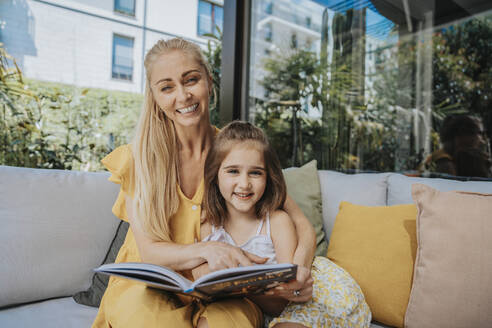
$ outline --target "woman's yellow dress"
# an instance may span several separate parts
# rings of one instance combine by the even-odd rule
[[[99,311],[92,327],[151,327],[195,327],[200,316],[206,317],[210,328],[233,327],[260,327],[262,323],[262,317],[261,310],[253,303],[247,299],[236,299],[220,301],[208,304],[194,301],[190,298],[180,297],[147,287],[143,284],[129,280],[115,277],[111,277],[106,291],[102,299]],[[198,189],[192,199],[187,198],[177,185],[180,202],[179,208],[176,214],[170,218],[170,227],[174,242],[180,244],[191,244],[200,239],[200,220],[201,204],[204,190],[203,179]],[[101,161],[112,174],[109,180],[121,185],[120,192],[112,210],[115,215],[124,221],[128,221],[125,203],[125,196],[134,194],[130,178],[133,173],[133,158],[130,145],[125,145],[117,148]],[[134,237],[130,227],[115,262],[141,262]],[[190,279],[190,272],[183,272]]]

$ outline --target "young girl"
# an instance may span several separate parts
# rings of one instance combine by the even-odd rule
[[[229,124],[218,134],[205,162],[205,192],[203,202],[203,221],[201,225],[202,241],[227,243],[267,259],[265,263],[282,263],[291,262],[297,242],[295,228],[287,213],[281,210],[286,199],[286,187],[279,161],[263,132],[249,123],[236,121]],[[264,312],[277,317],[270,322],[270,327],[279,327],[284,323],[290,323],[292,327],[369,327],[371,319],[370,310],[358,285],[346,272],[324,257],[316,257],[312,267],[312,274],[314,281],[312,299],[305,303],[291,303],[287,306],[285,298],[275,296],[273,291],[251,298]],[[207,269],[205,265],[194,270],[195,277],[204,273]],[[228,263],[231,267],[239,263]],[[226,262],[233,259],[220,259]]]

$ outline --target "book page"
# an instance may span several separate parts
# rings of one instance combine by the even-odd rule
[[[145,263],[126,262],[122,263],[105,264],[94,270],[94,271],[104,273],[117,275],[128,278],[131,277],[141,281],[148,281],[162,284],[169,283],[165,285],[177,287],[183,290],[187,290],[191,288],[192,282],[173,270],[161,266]]]
[[[228,297],[242,297],[248,294],[260,293],[274,284],[295,279],[297,269],[296,265],[285,263],[281,264],[263,265],[256,265],[252,266],[231,268],[217,271],[210,273],[192,282],[184,277],[180,274],[168,268],[146,263],[140,263],[129,262],[121,263],[105,264],[94,270],[101,273],[114,275],[125,278],[143,282],[152,287],[158,288],[177,293],[185,293],[189,295],[207,300]]]
[[[243,297],[247,295],[258,294],[263,292],[281,283],[295,279],[297,270],[295,265],[284,269],[277,269],[263,270],[256,272],[251,272],[238,276],[225,278],[218,280],[206,282],[195,287],[195,290],[209,296],[214,299],[230,297]]]
[[[179,293],[184,293],[182,288],[167,284],[165,282],[159,281],[155,281],[149,280],[148,276],[140,277],[135,275],[131,275],[124,273],[121,274],[112,272],[111,275],[120,277],[128,279],[129,278],[133,280],[141,282],[151,287],[161,289],[172,292]],[[106,272],[102,272],[100,273],[104,273]]]
[[[258,273],[265,272],[273,270],[279,270],[291,268],[295,265],[288,263],[282,263],[280,264],[256,265],[251,266],[231,268],[215,271],[201,277],[192,283],[191,288],[209,282],[217,281],[222,279],[235,277],[236,276],[245,275],[249,273]]]

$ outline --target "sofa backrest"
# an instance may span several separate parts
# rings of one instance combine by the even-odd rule
[[[347,201],[357,205],[376,206],[407,204],[413,203],[411,192],[411,185],[417,183],[422,183],[441,191],[449,191],[453,190],[486,193],[492,193],[492,181],[459,181],[437,178],[430,178],[410,177],[397,173],[370,173],[346,174],[334,171],[324,170],[318,170],[321,188],[323,213],[323,226],[327,240],[329,241],[335,220],[339,210],[339,205],[341,201]]]
[[[70,295],[89,287],[93,273],[91,269],[100,265],[104,258],[114,235],[119,221],[111,212],[112,205],[117,196],[118,186],[107,181],[109,173],[94,173],[70,171],[34,169],[0,166],[0,307],[43,299]]]
[[[332,231],[336,216],[339,210],[340,201],[348,201],[354,204],[370,206],[382,206],[386,205],[387,193],[387,183],[388,173],[374,173],[346,174],[338,172],[326,170],[319,170],[318,174],[320,181],[322,198],[323,216],[323,227],[328,241]]]
[[[408,204],[413,203],[411,192],[411,188],[412,184],[419,183],[427,185],[440,191],[463,191],[485,193],[492,193],[492,181],[460,181],[437,178],[432,178],[410,177],[401,174],[393,173],[388,176],[388,197],[387,201],[388,205]]]

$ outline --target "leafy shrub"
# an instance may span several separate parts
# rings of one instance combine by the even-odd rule
[[[0,164],[5,165],[38,168],[71,169],[94,171],[102,169],[100,159],[117,146],[129,142],[143,99],[142,95],[123,92],[82,88],[67,85],[23,79],[22,73],[13,60],[0,45],[0,125]]]

